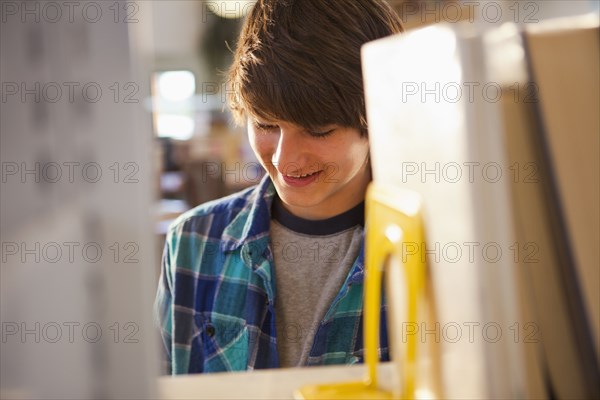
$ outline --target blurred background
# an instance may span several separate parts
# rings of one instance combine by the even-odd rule
[[[2,347],[0,388],[12,398],[154,397],[153,381],[160,369],[151,313],[165,234],[170,223],[183,212],[199,204],[256,184],[264,174],[249,145],[245,127],[235,126],[226,105],[225,73],[231,61],[241,23],[254,1],[155,0],[151,1],[1,1],[0,45],[0,154],[1,158],[0,227],[2,239],[1,293]],[[527,27],[551,18],[599,12],[598,0],[518,1],[388,0],[410,29],[447,22],[466,22],[484,31],[508,22]]]
[[[148,82],[151,99],[146,99],[144,104],[151,115],[154,147],[158,194],[157,233],[162,237],[169,223],[183,211],[204,202],[235,192],[258,182],[264,173],[254,156],[247,139],[245,127],[235,127],[226,104],[225,74],[231,62],[241,24],[254,1],[156,1],[139,5],[152,17],[143,24],[145,33],[138,36],[143,59],[144,75]],[[598,9],[600,3],[594,0],[537,2],[531,1],[485,1],[477,2],[446,0],[386,0],[402,18],[407,30],[445,22],[454,23],[464,21],[486,27],[498,26],[505,22],[514,22],[520,25],[531,25],[548,18],[580,14]]]

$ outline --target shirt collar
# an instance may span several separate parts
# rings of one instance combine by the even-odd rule
[[[275,189],[269,176],[265,175],[261,181],[249,195],[245,205],[224,229],[220,248],[224,251],[234,251],[247,242],[254,241],[264,238],[268,238],[270,223],[270,212],[271,206],[275,193]]]
[[[364,279],[364,272],[365,266],[364,262],[365,256],[365,242],[364,237],[363,239],[357,260],[354,264],[350,273],[349,282],[354,284],[355,283],[363,283]]]

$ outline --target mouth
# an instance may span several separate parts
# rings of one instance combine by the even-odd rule
[[[280,173],[285,183],[289,185],[294,187],[298,187],[305,186],[317,180],[320,175],[323,171],[315,171],[315,172],[304,174],[286,174]]]
[[[291,174],[285,176],[287,177],[297,179],[301,178],[305,178],[313,175],[319,172],[320,171],[316,171],[316,172],[305,174],[299,175],[295,175]]]

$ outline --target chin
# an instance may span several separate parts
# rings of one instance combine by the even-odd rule
[[[318,206],[321,202],[321,198],[316,198],[316,196],[294,194],[290,195],[283,194],[280,192],[278,192],[280,199],[287,205],[295,207],[310,208]]]

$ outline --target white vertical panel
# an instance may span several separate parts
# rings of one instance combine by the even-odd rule
[[[26,397],[59,398],[137,398],[152,397],[157,364],[151,310],[156,278],[151,213],[153,189],[150,160],[152,135],[149,116],[142,108],[144,98],[148,95],[148,83],[138,75],[130,40],[130,30],[142,23],[144,2],[71,2],[71,9],[63,2],[2,2],[1,73],[4,97],[0,103],[1,157],[3,171],[1,197],[3,259],[2,264],[2,391],[21,393]],[[30,89],[39,87],[39,100],[32,93],[21,98],[23,84]],[[37,162],[39,179],[33,174],[21,176],[23,168],[35,170]],[[16,84],[20,91],[11,96],[5,91]],[[10,332],[15,323],[20,330],[16,335]],[[22,337],[22,327],[33,331]],[[57,340],[54,335],[57,325],[61,330]],[[9,173],[15,164],[19,170],[14,174]],[[96,342],[96,326],[102,329]],[[60,255],[50,252],[57,248],[63,251]]]
[[[494,100],[500,85],[487,75],[482,30],[472,25],[447,24],[430,27],[374,42],[363,47],[363,60],[369,129],[374,180],[379,183],[395,185],[417,191],[423,198],[427,243],[416,245],[426,252],[432,271],[439,325],[427,326],[429,334],[422,328],[420,338],[423,343],[439,340],[441,349],[444,398],[522,397],[523,392],[521,355],[512,343],[511,328],[518,319],[514,297],[513,257],[509,249],[514,239],[509,198],[510,171],[503,155],[502,135]]]

